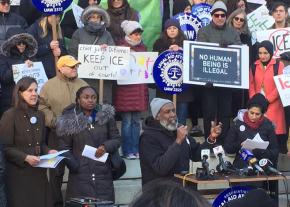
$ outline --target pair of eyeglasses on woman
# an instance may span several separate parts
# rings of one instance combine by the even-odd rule
[[[10,1],[1,1],[0,4],[3,6],[7,5],[5,4],[10,5]]]
[[[234,17],[235,22],[236,21],[239,21],[243,23],[245,20],[244,18]]]

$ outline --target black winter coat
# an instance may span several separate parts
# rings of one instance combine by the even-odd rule
[[[87,145],[97,148],[101,145],[104,145],[107,153],[111,154],[120,148],[120,136],[114,118],[114,110],[112,106],[108,105],[103,105],[101,110],[96,115],[96,121],[91,125],[88,118],[82,112],[77,114],[75,112],[75,106],[72,105],[65,109],[63,114],[57,121],[56,129],[58,135],[61,136],[60,143],[60,148],[70,150],[67,156],[71,159],[65,160],[69,170],[69,175],[66,196],[66,200],[75,197],[92,197],[110,201],[114,201],[114,191],[111,166],[109,157],[105,163],[99,162],[82,156],[83,148]]]
[[[264,141],[269,141],[269,145],[267,149],[264,150],[260,149],[255,149],[252,151],[255,157],[258,159],[266,158],[272,161],[276,165],[277,163],[279,151],[276,137],[274,127],[272,123],[269,119],[265,117],[264,120],[258,129],[255,130],[246,125],[244,121],[239,117],[234,123],[234,124],[229,130],[225,139],[224,144],[224,150],[228,153],[232,154],[237,153],[234,162],[234,167],[243,168],[248,166],[241,158],[238,152],[241,148],[241,143],[248,138],[253,139],[256,134],[259,133],[261,137]]]
[[[6,198],[5,189],[4,179],[5,173],[5,164],[3,148],[1,144],[0,145],[0,207],[6,207],[6,202],[7,202]]]
[[[52,78],[56,75],[55,66],[55,61],[54,56],[50,47],[50,43],[52,40],[52,32],[50,29],[49,31],[47,35],[48,36],[42,37],[42,30],[40,26],[39,25],[39,21],[36,21],[35,23],[30,26],[27,30],[27,32],[33,36],[36,40],[38,44],[38,51],[35,57],[37,60],[42,62],[48,79]],[[61,50],[61,54],[60,56],[66,55],[67,53],[64,43],[64,39],[59,39],[59,47]]]
[[[185,141],[180,145],[175,142],[176,138],[176,131],[169,131],[164,128],[159,122],[153,119],[153,117],[148,117],[145,121],[143,128],[144,130],[140,137],[139,149],[140,157],[140,162],[142,177],[142,185],[143,185],[155,179],[164,178],[173,179],[175,173],[180,173],[183,171],[189,171],[189,160],[196,161],[200,161],[201,159],[200,155],[202,149],[207,148],[212,148],[206,141],[202,144],[197,143],[193,138],[189,138],[190,145]]]

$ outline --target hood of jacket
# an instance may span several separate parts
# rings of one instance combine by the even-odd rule
[[[92,122],[91,117],[85,116],[84,112],[80,112],[77,108],[75,104],[73,104],[64,109],[63,115],[57,118],[56,125],[56,132],[58,136],[65,136],[77,134],[86,129]],[[104,125],[108,123],[110,119],[114,118],[115,112],[115,111],[114,107],[108,104],[104,104],[99,111],[97,111],[94,124],[99,125]]]
[[[244,119],[243,119],[245,112],[249,111],[246,109],[240,109],[237,114],[237,115],[234,119],[234,121],[240,120],[238,121],[244,122]]]
[[[82,13],[81,18],[82,23],[85,25],[88,23],[89,18],[92,14],[97,13],[97,14],[102,16],[102,20],[107,28],[108,27],[110,26],[110,17],[106,10],[105,10],[96,4],[94,4],[85,8]]]

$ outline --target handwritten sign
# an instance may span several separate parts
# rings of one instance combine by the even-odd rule
[[[42,62],[34,62],[32,67],[30,67],[28,68],[26,64],[22,64],[12,65],[13,77],[16,84],[21,78],[22,78],[27,76],[35,78],[38,84],[38,91],[39,93],[41,89],[44,84],[48,79],[45,72]]]
[[[118,85],[138,84],[145,83],[154,83],[153,74],[153,65],[158,56],[158,52],[131,52],[130,55],[130,65],[129,70],[126,71],[129,73],[122,73],[121,76],[125,76],[120,78],[125,80],[117,80]]]
[[[247,16],[248,25],[249,29],[252,33],[256,31],[261,31],[266,30],[271,27],[274,23],[275,21],[273,17],[269,15],[269,11],[265,5],[262,5],[257,9],[249,14]]]
[[[19,6],[20,4],[20,0],[10,0],[10,5],[13,6]]]
[[[290,74],[281,74],[283,75],[274,76],[274,78],[275,84],[279,93],[280,97],[281,100],[284,107],[289,106],[290,104]]]
[[[81,20],[81,15],[84,9],[79,6],[73,2],[72,5],[72,9],[75,20],[78,28],[80,28],[84,26]]]
[[[279,58],[282,53],[290,51],[290,28],[282,28],[280,29],[275,29],[271,30],[263,31],[256,32],[257,41],[260,42],[264,41],[262,40],[267,40],[271,41],[274,47],[274,52],[273,57],[275,58]]]
[[[200,42],[184,41],[184,77],[184,83],[203,85],[208,82],[214,83],[214,86],[233,88],[249,88],[249,81],[248,76],[249,68],[248,46],[245,45],[241,46],[234,45],[227,48],[222,48],[217,45],[219,44],[211,43],[204,43]]]
[[[124,78],[123,74],[128,74],[127,70],[129,70],[130,51],[130,47],[123,47],[109,46],[105,48],[102,48],[98,45],[90,45],[80,44],[78,50],[78,59],[81,63],[78,70],[78,74],[80,78],[102,79],[111,80],[115,80]]]

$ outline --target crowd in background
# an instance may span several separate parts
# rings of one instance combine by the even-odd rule
[[[114,201],[113,177],[110,162],[95,164],[95,161],[82,157],[82,152],[86,144],[97,148],[96,157],[102,157],[105,153],[114,154],[121,145],[123,157],[129,159],[139,159],[139,137],[141,132],[142,112],[147,112],[149,104],[149,88],[155,89],[157,98],[170,99],[172,98],[153,84],[117,85],[116,81],[105,81],[103,104],[98,104],[99,80],[87,79],[82,80],[77,77],[79,63],[78,59],[78,44],[100,45],[103,49],[109,46],[124,46],[135,52],[146,52],[148,47],[142,41],[143,28],[140,22],[140,13],[130,6],[127,0],[107,0],[107,10],[100,6],[100,0],[79,0],[78,5],[84,9],[80,17],[84,27],[78,28],[71,10],[56,17],[56,32],[57,40],[53,40],[52,23],[52,16],[39,13],[32,4],[31,0],[21,0],[19,6],[11,6],[9,0],[0,0],[0,83],[1,87],[0,106],[0,143],[4,143],[4,148],[0,147],[0,207],[6,206],[6,198],[9,207],[28,206],[63,206],[64,202],[61,191],[65,166],[70,170],[65,200],[75,197],[85,196]],[[202,116],[204,137],[209,138],[212,133],[212,120],[221,123],[222,129],[217,142],[224,146],[227,153],[236,153],[245,136],[238,133],[239,126],[231,127],[233,118],[243,116],[237,123],[243,126],[244,122],[256,130],[263,125],[265,140],[274,141],[269,156],[276,164],[278,153],[288,154],[287,144],[290,120],[290,107],[283,107],[273,79],[274,75],[286,73],[285,68],[290,62],[290,54],[284,53],[279,60],[273,58],[274,47],[270,41],[252,44],[252,35],[247,24],[247,15],[252,9],[245,0],[212,1],[200,0],[173,0],[173,15],[183,12],[190,12],[192,6],[201,3],[214,4],[211,11],[212,21],[198,31],[197,41],[204,42],[218,43],[220,47],[245,44],[249,47],[249,90],[214,87],[213,83],[208,82],[203,86],[192,85],[184,92],[178,96],[176,108],[178,123],[186,125],[189,118],[192,124],[192,132],[201,131],[197,120]],[[164,0],[162,30],[153,45],[152,51],[161,53],[167,50],[182,50],[183,41],[187,39],[178,21],[170,17],[169,0]],[[42,62],[48,79],[38,95],[36,81],[32,78],[23,78],[17,84],[14,80],[12,66],[16,64],[25,64],[29,68],[35,62]],[[288,10],[290,3],[286,1],[267,1],[268,8],[275,21],[271,29],[286,28],[290,26]],[[65,154],[68,158],[54,169],[49,169],[49,183],[44,169],[35,167],[39,162],[39,155],[54,153],[60,150],[70,150]],[[263,108],[258,103],[258,111],[252,111],[257,105],[247,105],[248,100],[257,94],[262,94],[267,106]],[[248,113],[259,113],[258,124],[254,126],[249,121]],[[115,118],[117,114],[122,119],[120,134],[117,128]],[[268,152],[257,151],[257,155],[264,154]],[[8,189],[4,191],[4,181]],[[239,111],[246,108],[249,112]],[[264,113],[267,120],[263,118]]]

